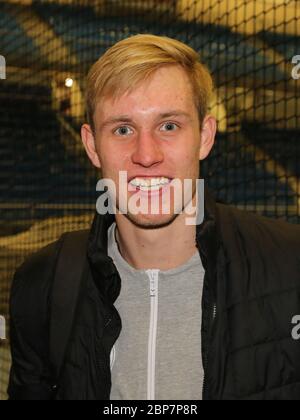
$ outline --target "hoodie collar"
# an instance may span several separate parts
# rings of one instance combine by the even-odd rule
[[[113,303],[120,293],[121,281],[115,265],[113,261],[108,255],[108,232],[109,228],[115,221],[115,216],[109,214],[101,215],[96,212],[89,235],[87,254],[93,278],[100,292]],[[217,231],[217,210],[215,200],[209,191],[205,184],[204,222],[196,227],[196,244],[201,256],[204,268],[210,272],[214,271],[216,266],[215,261],[215,257],[217,253],[219,243]],[[113,281],[115,277],[119,281]]]

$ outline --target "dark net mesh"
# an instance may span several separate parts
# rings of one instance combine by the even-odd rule
[[[300,37],[300,8],[296,1],[196,0],[123,1],[117,0],[58,1],[0,1],[0,8],[0,161],[0,314],[8,321],[8,305],[9,291],[13,272],[28,254],[56,239],[63,232],[88,227],[95,209],[97,175],[88,162],[82,147],[79,132],[80,124],[84,122],[84,104],[85,76],[90,66],[109,47],[119,40],[138,33],[149,33],[173,37],[186,43],[196,49],[213,74],[216,87],[210,110],[218,119],[219,130],[213,153],[202,165],[202,175],[220,201],[275,218],[282,218],[299,224],[300,206],[300,116],[299,112],[300,60]],[[10,361],[8,340],[0,340],[0,397],[5,398]]]

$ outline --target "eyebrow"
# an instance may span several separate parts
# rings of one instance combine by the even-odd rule
[[[119,116],[114,116],[109,118],[103,122],[100,126],[100,130],[108,126],[118,122],[131,123],[133,122],[133,119],[129,117],[131,116],[125,115],[117,115]],[[188,113],[184,111],[180,110],[172,110],[164,112],[158,115],[157,119],[161,119],[168,118],[176,116],[182,116],[191,119],[191,115]]]

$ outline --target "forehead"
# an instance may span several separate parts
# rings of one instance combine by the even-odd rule
[[[99,103],[96,108],[96,118],[101,121],[115,114],[128,114],[131,112],[137,115],[138,113],[148,115],[148,114],[162,111],[166,109],[179,109],[191,113],[194,105],[194,97],[192,87],[189,78],[184,69],[179,66],[164,66],[156,71],[149,80],[143,82],[129,93],[126,93],[122,96],[114,100],[111,98],[106,98]]]

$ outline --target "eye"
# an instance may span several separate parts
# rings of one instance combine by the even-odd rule
[[[120,136],[125,136],[129,134],[129,130],[130,130],[132,134],[132,131],[128,126],[122,126],[120,127],[116,130],[113,132]]]
[[[165,127],[165,130],[161,130],[164,131],[176,131],[177,127],[178,129],[179,127],[178,125],[174,123],[169,122],[162,125],[164,126],[161,127]]]

